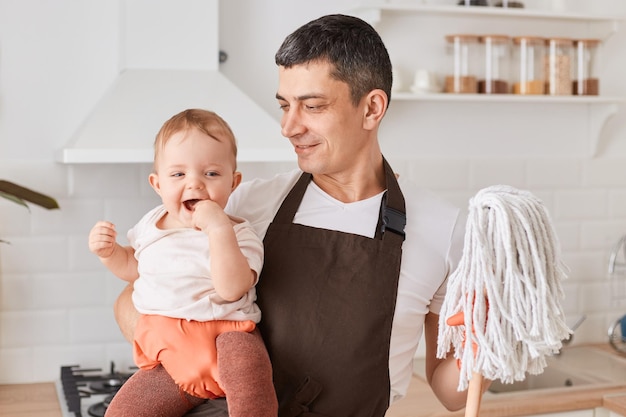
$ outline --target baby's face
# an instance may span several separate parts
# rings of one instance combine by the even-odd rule
[[[230,195],[239,182],[240,174],[235,172],[235,165],[232,147],[228,141],[220,141],[196,129],[175,133],[161,150],[155,164],[155,173],[150,176],[150,184],[160,196],[168,214],[167,219],[168,228],[175,227],[192,227],[191,219],[194,205],[199,201],[209,199],[217,203],[220,207],[224,208]]]

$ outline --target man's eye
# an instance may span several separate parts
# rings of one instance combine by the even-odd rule
[[[306,110],[316,112],[324,110],[327,106],[327,103],[321,102],[314,102],[313,104],[309,103],[305,105]]]
[[[287,104],[279,104],[279,106],[280,110],[285,111],[287,111],[289,109],[289,105]]]

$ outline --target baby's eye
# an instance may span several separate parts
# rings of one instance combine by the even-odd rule
[[[218,176],[219,174],[218,172],[214,171],[210,171],[205,174],[206,176],[211,177]]]
[[[184,173],[180,172],[174,172],[176,173],[172,173],[171,176],[174,177],[180,177],[184,176]]]

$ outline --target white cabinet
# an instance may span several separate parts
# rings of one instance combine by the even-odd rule
[[[426,69],[443,75],[451,64],[445,52],[444,35],[451,33],[530,35],[549,37],[596,38],[606,41],[618,30],[623,18],[614,16],[598,16],[576,13],[546,11],[529,9],[507,9],[492,7],[466,7],[450,5],[431,5],[405,1],[401,2],[369,2],[351,11],[374,25],[385,41],[395,68],[401,76],[403,87],[399,92],[392,93],[392,100],[403,114],[411,113],[404,107],[414,105],[431,110],[435,108],[457,114],[472,108],[472,118],[478,123],[475,116],[477,106],[485,109],[485,116],[493,115],[492,110],[528,113],[530,118],[526,123],[536,123],[540,129],[552,129],[546,122],[546,115],[554,118],[554,137],[562,130],[558,128],[568,125],[577,133],[585,132],[575,153],[579,156],[592,156],[596,154],[602,129],[609,118],[617,112],[619,104],[626,98],[603,93],[599,96],[527,96],[508,94],[487,95],[481,94],[416,94],[408,92],[414,71],[418,69]],[[533,136],[533,130],[524,125],[523,138]],[[562,146],[555,146],[547,152],[553,153]],[[579,127],[570,126],[574,122],[584,124]],[[568,134],[565,128],[564,135]]]
[[[536,414],[524,416],[522,417],[624,417],[619,414],[600,407],[595,409],[576,410],[564,412],[552,413]]]
[[[603,407],[601,408],[596,408],[594,417],[624,417],[624,414],[619,413],[608,409]]]
[[[556,413],[552,413],[540,414],[524,416],[525,417],[598,417],[593,409],[589,409],[585,410],[579,410],[563,412]]]
[[[595,417],[594,409],[588,409],[586,410],[579,410],[563,412],[553,413],[537,414],[525,416],[522,417]]]

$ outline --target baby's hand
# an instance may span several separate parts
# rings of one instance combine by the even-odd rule
[[[211,200],[204,200],[197,203],[194,207],[192,218],[193,226],[197,229],[202,231],[208,234],[212,230],[225,225],[232,228],[232,224],[229,218],[218,204]]]
[[[113,253],[115,248],[117,232],[116,232],[114,224],[106,221],[98,221],[91,230],[89,234],[89,250],[100,258],[109,258]]]

